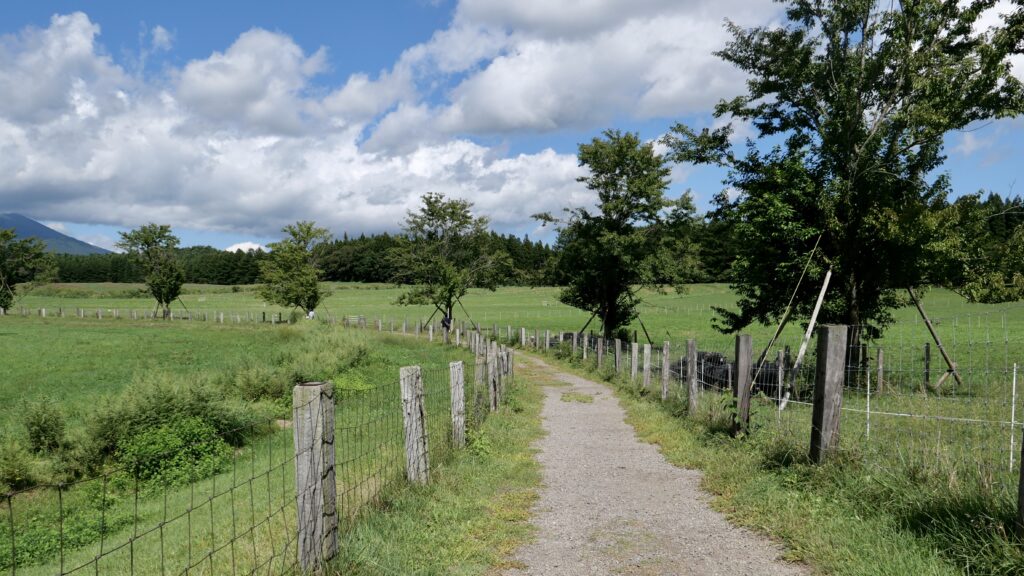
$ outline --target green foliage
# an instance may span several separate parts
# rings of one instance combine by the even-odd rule
[[[948,177],[939,171],[943,162],[943,135],[977,121],[1019,114],[1024,108],[1024,87],[1011,73],[1007,58],[1019,46],[1024,33],[1019,11],[999,29],[975,33],[978,17],[992,2],[953,3],[936,0],[884,6],[870,0],[842,0],[820,3],[789,1],[785,26],[744,29],[729,23],[732,40],[718,55],[750,76],[747,94],[719,103],[714,114],[751,123],[761,139],[769,139],[773,147],[764,151],[751,141],[742,156],[731,151],[732,126],[699,132],[678,123],[666,140],[675,161],[722,165],[731,168],[725,183],[741,194],[730,207],[740,242],[733,269],[734,287],[739,294],[738,311],[720,310],[721,329],[734,332],[756,321],[764,323],[780,319],[811,249],[821,239],[806,280],[795,298],[795,316],[808,316],[824,274],[831,267],[835,276],[820,320],[882,329],[893,320],[890,311],[903,302],[901,290],[930,281],[944,283],[927,247],[942,242],[949,229],[937,225],[935,217],[949,191]]]
[[[31,451],[38,453],[52,453],[63,447],[66,442],[66,418],[60,406],[50,397],[45,397],[37,401],[24,403],[23,421]]]
[[[170,226],[151,223],[129,232],[120,232],[121,240],[116,244],[140,265],[145,275],[145,282],[152,296],[156,299],[158,306],[163,308],[164,318],[170,315],[170,304],[180,295],[182,286],[185,280],[184,273],[177,257],[176,249],[180,241],[171,231]]]
[[[422,196],[423,205],[418,212],[409,212],[403,226],[404,235],[398,238],[389,255],[396,282],[412,286],[399,297],[398,303],[403,305],[430,304],[451,318],[456,303],[472,288],[496,289],[500,280],[506,275],[511,263],[507,253],[490,245],[486,218],[474,216],[471,211],[472,204],[464,200],[450,199],[439,193],[428,193]]]
[[[18,284],[33,281],[42,282],[51,280],[55,270],[53,257],[45,252],[45,244],[34,237],[17,240],[14,229],[0,229],[0,308],[9,309],[15,301]]]
[[[284,227],[282,231],[286,233],[287,237],[278,242],[268,245],[271,251],[268,257],[260,263],[260,296],[268,302],[287,307],[299,307],[305,312],[313,311],[329,293],[320,283],[322,272],[319,262],[320,247],[331,240],[331,235],[326,229],[316,227],[315,223],[310,221],[301,221]]]
[[[190,420],[198,420],[209,426],[227,443],[234,446],[241,446],[247,437],[265,430],[267,417],[251,407],[225,400],[222,392],[201,383],[182,385],[165,377],[151,376],[128,388],[121,395],[103,401],[87,419],[86,428],[89,465],[93,467],[99,466],[108,458],[114,456],[134,439],[147,431]]]
[[[0,489],[9,490],[16,490],[28,487],[37,482],[36,471],[31,454],[17,442],[10,438],[0,438]]]
[[[591,313],[600,318],[605,337],[610,338],[637,317],[639,304],[638,287],[645,286],[680,285],[686,268],[693,260],[682,257],[691,252],[689,232],[693,221],[693,205],[688,193],[674,203],[665,198],[670,172],[661,156],[655,153],[651,143],[642,143],[636,134],[607,130],[603,137],[579,146],[579,164],[589,169],[590,175],[578,179],[598,194],[597,212],[585,208],[567,209],[569,216],[564,222],[546,213],[534,216],[541,222],[559,224],[558,263],[566,284],[560,295],[563,303]],[[663,214],[666,209],[672,209],[667,217]]]
[[[214,427],[199,418],[192,417],[181,420],[169,422],[158,427],[142,430],[131,436],[126,437],[119,443],[116,456],[118,461],[125,465],[128,477],[147,483],[151,482],[163,486],[181,486],[212,475],[222,470],[230,459],[232,448],[223,440]]]

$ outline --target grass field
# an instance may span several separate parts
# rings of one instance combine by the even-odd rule
[[[863,363],[851,368],[844,395],[841,462],[822,474],[804,463],[810,416],[806,393],[813,377],[814,343],[801,377],[804,392],[781,415],[771,398],[754,398],[752,442],[725,440],[719,434],[731,411],[730,398],[709,388],[702,394],[700,418],[680,424],[693,438],[683,445],[696,453],[671,457],[714,471],[712,487],[736,513],[737,520],[792,538],[799,553],[843,573],[884,573],[845,563],[845,554],[864,554],[877,538],[890,538],[880,551],[912,541],[922,564],[910,557],[886,565],[897,573],[910,566],[929,574],[961,569],[976,573],[1014,573],[1023,566],[1020,546],[1006,537],[1011,523],[1024,417],[1024,390],[1018,392],[1012,368],[1024,362],[1024,308],[1020,304],[990,305],[969,304],[950,292],[932,289],[922,300],[965,382],[959,384],[949,377],[937,385],[946,367],[933,344],[927,366],[924,347],[931,339],[913,307],[896,311],[897,322],[880,341],[872,342]],[[236,390],[262,389],[268,380],[293,377],[297,372],[310,379],[332,378],[358,393],[383,375],[349,370],[348,364],[332,362],[330,338],[309,347],[307,337],[331,328],[320,323],[274,326],[258,323],[129,321],[127,311],[149,309],[149,299],[135,296],[138,288],[115,285],[52,286],[21,299],[18,306],[49,309],[48,318],[11,316],[0,320],[0,348],[13,354],[12,378],[0,383],[3,400],[53,396],[68,410],[70,426],[83,421],[98,398],[151,381],[153,372],[172,378],[198,378]],[[733,337],[711,330],[712,306],[730,306],[734,299],[725,285],[696,285],[684,293],[646,293],[640,316],[655,343],[670,339],[676,359],[686,338],[697,338],[699,348],[733,357]],[[579,330],[589,317],[557,302],[557,288],[516,288],[472,292],[463,300],[472,319],[483,325],[558,331]],[[318,317],[364,316],[370,321],[427,320],[431,311],[424,307],[396,307],[398,287],[337,284]],[[373,437],[397,438],[401,424],[361,410],[358,400],[347,408],[377,428],[369,437],[360,435],[350,456],[352,470],[379,471],[393,478],[400,468],[397,444],[374,443]],[[250,287],[190,286],[177,311],[261,315],[287,311],[264,306]],[[844,517],[812,534],[788,524],[803,514],[873,515],[874,529]],[[390,355],[409,363],[432,357],[431,380],[444,380],[443,359],[404,348],[405,337],[380,340]],[[378,482],[358,471],[339,492],[356,507],[380,494]],[[104,319],[52,318],[56,308],[104,310]],[[766,343],[774,327],[751,326],[755,356]],[[829,553],[826,540],[855,532],[852,547]],[[444,411],[447,393],[440,386],[426,399],[433,410]],[[784,333],[781,344],[796,349],[803,329],[795,324]],[[10,432],[20,412],[16,401],[0,414]],[[877,378],[877,348],[886,353],[881,390]],[[806,498],[824,505],[791,506],[785,498]],[[270,445],[246,456],[262,466]],[[355,550],[349,561],[372,573]],[[286,478],[281,486],[271,483],[268,493],[290,490]],[[786,506],[787,513],[772,518],[771,506]],[[254,514],[231,505],[227,515]],[[197,550],[210,550],[210,542],[192,543]],[[662,418],[648,413],[638,423]],[[457,309],[456,320],[466,320],[465,310]],[[281,406],[271,403],[268,409],[281,415]],[[248,395],[262,407],[259,392]],[[677,424],[658,421],[667,431]],[[254,486],[255,501],[260,501],[260,487]],[[745,445],[755,450],[739,457]],[[273,434],[259,441],[272,444]]]
[[[291,382],[329,380],[335,383],[337,472],[339,512],[346,526],[362,513],[367,503],[387,500],[400,485],[404,472],[402,417],[397,384],[399,367],[416,364],[423,369],[432,465],[442,465],[451,455],[450,438],[448,361],[472,359],[465,351],[404,337],[342,330],[322,323],[303,323],[291,326],[211,324],[152,321],[122,322],[13,316],[2,319],[3,341],[19,360],[12,363],[13,377],[3,379],[5,441],[24,444],[22,398],[50,396],[67,416],[68,446],[53,454],[20,452],[42,486],[11,493],[3,502],[4,521],[0,523],[0,564],[5,571],[17,563],[17,573],[177,573],[185,571],[219,573],[227,566],[238,572],[279,570],[294,562],[294,453],[291,430],[281,430],[281,418],[289,419]],[[149,399],[176,401],[170,412],[186,410],[194,389],[212,390],[217,401],[245,412],[245,428],[214,475],[172,485],[136,480],[116,458],[68,481],[59,464],[98,443],[96,424],[109,415],[143,411],[159,426],[161,409]],[[0,469],[13,467],[9,445],[0,458]],[[28,360],[42,354],[52,359],[44,362]],[[472,400],[476,391],[469,382],[467,397]]]

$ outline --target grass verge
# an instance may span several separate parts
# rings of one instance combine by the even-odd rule
[[[511,553],[533,536],[533,528],[528,522],[530,508],[536,499],[541,476],[531,443],[542,435],[540,416],[543,394],[535,383],[533,367],[517,367],[517,386],[510,391],[506,405],[487,419],[478,430],[470,435],[468,448],[455,454],[451,461],[434,468],[429,486],[403,488],[393,495],[380,507],[369,511],[342,538],[340,554],[333,567],[335,573],[350,575],[379,575],[482,574],[513,565]]]

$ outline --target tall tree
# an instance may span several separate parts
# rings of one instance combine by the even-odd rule
[[[51,278],[55,271],[55,263],[53,257],[45,251],[45,245],[36,238],[17,239],[15,229],[0,229],[0,308],[9,309],[15,301],[19,284],[34,281],[43,281]]]
[[[260,296],[269,302],[280,306],[300,308],[306,313],[313,311],[330,292],[320,284],[322,273],[319,261],[321,247],[332,239],[327,229],[317,227],[313,221],[301,221],[286,226],[282,230],[287,236],[280,241],[268,245],[271,251],[267,257],[260,262]]]
[[[554,224],[559,227],[557,265],[566,284],[560,294],[562,303],[590,312],[600,319],[605,337],[611,337],[636,318],[640,287],[680,283],[683,269],[678,258],[680,238],[671,234],[673,228],[681,228],[679,220],[693,218],[693,206],[688,194],[673,202],[665,197],[670,171],[662,157],[655,153],[651,143],[643,143],[636,134],[607,129],[602,136],[579,146],[578,163],[588,169],[590,174],[577,179],[598,194],[597,210],[582,208],[566,208],[567,217],[560,219],[546,213],[534,215],[541,222]]]
[[[944,282],[932,266],[927,247],[940,240],[944,231],[935,215],[949,192],[949,178],[941,172],[944,134],[978,121],[1018,114],[1024,109],[1022,83],[1010,73],[1009,54],[1020,52],[1024,27],[1019,9],[997,29],[976,31],[980,15],[995,4],[994,0],[964,2],[921,0],[891,4],[873,0],[789,1],[785,25],[745,29],[727,23],[732,39],[718,55],[750,75],[747,94],[718,103],[714,115],[750,122],[763,144],[748,141],[745,153],[734,154],[730,142],[732,126],[698,132],[678,123],[666,139],[675,161],[714,164],[731,168],[725,183],[741,193],[732,207],[741,244],[733,267],[734,289],[739,293],[738,311],[719,310],[719,329],[736,331],[755,321],[766,323],[780,319],[809,254],[820,236],[820,244],[796,300],[795,315],[807,317],[827,268],[835,274],[821,320],[866,326],[873,333],[892,321],[890,310],[904,303],[901,290],[914,285]]]
[[[454,306],[473,288],[495,289],[510,267],[510,258],[502,249],[491,249],[486,217],[473,215],[471,202],[459,199],[449,199],[439,193],[428,193],[422,196],[422,205],[418,211],[408,213],[403,226],[403,235],[396,238],[396,243],[389,253],[395,282],[411,286],[397,300],[402,305],[423,304],[432,305],[448,319],[453,318]],[[449,331],[446,326],[445,337],[447,341]]]
[[[181,241],[173,234],[169,225],[161,225],[150,223],[132,231],[120,233],[121,239],[116,245],[142,266],[145,275],[144,280],[151,294],[155,298],[158,308],[163,308],[163,317],[168,318],[170,314],[170,305],[180,294],[185,275],[177,257],[177,247]]]

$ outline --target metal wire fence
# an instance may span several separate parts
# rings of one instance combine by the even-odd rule
[[[308,512],[311,506],[330,509],[342,538],[366,511],[382,503],[406,481],[406,447],[398,373],[387,381],[330,388],[330,404],[320,395],[294,404],[292,421],[269,419],[219,433],[217,442],[205,436],[147,452],[142,459],[119,458],[119,465],[105,467],[101,473],[69,483],[40,485],[0,495],[0,509],[6,517],[0,524],[0,570],[14,574],[287,574],[302,571],[303,551],[329,559],[332,551],[316,549],[330,520]],[[454,452],[451,374],[446,366],[431,362],[422,368],[424,421],[431,470],[445,463]],[[498,373],[506,390],[514,381],[510,355],[499,349],[495,356],[477,355],[483,370],[465,367],[464,389],[466,425],[470,430],[480,427],[490,411],[487,375]],[[344,325],[382,330],[399,327],[363,318]],[[164,461],[176,463],[171,474],[149,474]]]
[[[865,327],[849,327],[841,405],[841,431],[838,449],[844,459],[858,460],[882,477],[896,477],[1015,499],[1021,467],[1021,435],[1024,424],[1024,392],[1017,389],[1020,379],[1019,366],[1024,363],[1024,328],[1012,312],[998,311],[985,314],[937,319],[934,327],[942,350],[922,321],[904,321],[888,328],[883,339],[867,340]],[[766,342],[755,343],[750,379],[750,434],[771,434],[775,442],[805,452],[810,437],[817,356],[817,336],[812,335],[801,363],[796,365],[800,340],[781,340],[765,351]],[[597,368],[599,357],[603,374],[659,398],[663,362],[661,345],[649,346],[650,358],[645,358],[645,344],[622,343],[617,357],[615,341],[579,333],[574,355],[570,334],[564,335],[556,353]],[[736,410],[736,345],[716,336],[698,343],[694,364],[696,417],[721,430],[729,429]],[[669,343],[669,399],[686,405],[690,402],[689,365],[685,341]],[[539,342],[531,329],[521,346],[544,351],[543,330]]]

